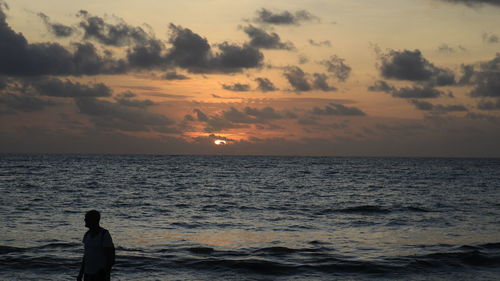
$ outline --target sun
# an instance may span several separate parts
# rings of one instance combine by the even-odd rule
[[[214,141],[215,145],[219,145],[218,146],[222,145],[226,145],[227,143],[227,141],[218,139]]]

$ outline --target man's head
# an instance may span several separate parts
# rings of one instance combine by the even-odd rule
[[[91,210],[87,212],[85,216],[85,226],[89,228],[94,228],[99,226],[100,216],[100,215],[99,211],[95,210]]]

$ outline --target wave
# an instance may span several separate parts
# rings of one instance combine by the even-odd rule
[[[253,249],[243,249],[232,251],[222,251],[209,247],[174,247],[168,250],[164,249],[133,249],[118,247],[116,267],[125,272],[141,271],[150,272],[161,272],[169,268],[205,270],[210,271],[232,271],[258,274],[279,275],[290,275],[306,273],[336,273],[369,274],[408,274],[420,272],[429,272],[452,268],[498,268],[500,264],[500,243],[490,243],[479,245],[466,245],[446,251],[417,255],[387,257],[369,260],[344,256],[337,254],[334,249],[323,246],[299,249],[278,246]],[[68,256],[66,249],[74,249],[73,253],[79,253],[75,243],[52,243],[36,247],[24,248],[5,246],[0,246],[0,267],[10,271],[25,270],[64,271],[78,266],[80,259],[77,255]],[[46,249],[53,249],[53,252],[47,252]]]
[[[366,215],[375,214],[387,214],[393,212],[432,212],[429,210],[424,208],[411,206],[403,207],[395,207],[389,208],[380,206],[370,205],[361,205],[359,206],[354,206],[342,208],[338,208],[334,209],[330,208],[322,210],[316,213],[318,215],[323,215],[335,213],[360,214]]]

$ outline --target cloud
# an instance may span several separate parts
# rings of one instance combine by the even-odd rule
[[[46,26],[50,33],[57,37],[62,38],[69,37],[73,35],[76,31],[73,27],[58,23],[53,23],[51,22],[49,17],[43,13],[36,14],[40,17]]]
[[[263,55],[258,49],[248,45],[243,45],[241,46],[224,42],[218,46],[220,51],[215,56],[210,62],[210,68],[216,71],[227,72],[238,72],[244,69],[253,68],[257,68],[261,66],[263,59]]]
[[[11,80],[7,77],[0,76],[0,91],[8,87],[9,85],[9,80]]]
[[[125,46],[133,44],[143,44],[152,38],[152,36],[139,27],[134,27],[127,24],[121,19],[119,19],[120,22],[116,24],[107,23],[103,18],[93,15],[82,9],[78,14],[83,20],[78,24],[84,31],[84,39],[91,39],[105,45],[114,46]]]
[[[463,4],[468,6],[470,7],[474,7],[479,6],[485,4],[493,5],[496,6],[500,6],[500,2],[497,0],[440,0],[442,1],[459,4]]]
[[[317,73],[312,74],[314,80],[310,81],[309,80],[310,75],[306,73],[300,68],[296,66],[287,66],[283,74],[289,83],[292,87],[294,91],[299,92],[303,92],[310,91],[315,89],[323,91],[335,91],[336,89],[335,87],[328,85],[327,80],[328,77],[325,74]]]
[[[461,45],[459,45],[456,47],[450,46],[449,44],[443,43],[438,47],[437,51],[444,54],[451,54],[456,53],[460,51],[462,52],[467,51],[467,49]]]
[[[115,59],[110,51],[104,50],[102,55],[91,42],[73,43],[70,50],[57,43],[36,43],[30,44],[23,35],[12,30],[5,20],[5,14],[0,6],[0,41],[5,43],[0,45],[0,75],[17,76],[58,75],[74,75],[122,74],[129,71],[145,69],[164,69],[176,67],[180,67],[195,73],[235,73],[251,68],[261,68],[264,56],[258,49],[248,44],[239,45],[225,42],[217,45],[218,50],[214,51],[206,39],[186,28],[170,24],[171,34],[169,40],[171,48],[167,49],[163,42],[146,33],[142,29],[130,26],[122,22],[116,25],[108,24],[101,18],[90,15],[84,11],[79,14],[85,19],[80,23],[85,32],[87,39],[92,39],[106,45],[118,46],[131,45],[126,52],[126,59]]]
[[[372,85],[368,87],[368,91],[375,92],[383,92],[390,93],[396,90],[395,89],[392,85],[391,85],[386,82],[387,81],[380,80],[378,81],[377,81]]]
[[[399,89],[393,90],[391,93],[393,97],[402,98],[418,99],[425,98],[435,98],[440,97],[445,95],[445,93],[441,91],[431,87],[427,86],[419,87],[421,86],[415,86],[411,87],[403,87]]]
[[[271,107],[266,107],[259,109],[257,108],[245,107],[244,111],[246,114],[255,118],[261,122],[267,122],[268,120],[287,119],[293,119],[298,117],[293,113],[291,112],[280,112]]]
[[[471,97],[500,97],[500,53],[497,53],[495,57],[489,61],[481,62],[476,65],[462,65],[462,70],[463,74],[459,81],[460,84],[465,85],[471,85],[473,86],[472,90],[468,93]]]
[[[248,84],[235,83],[233,84],[224,84],[223,83],[222,88],[230,91],[238,92],[242,92],[249,91],[250,89],[250,85]]]
[[[328,40],[321,41],[317,42],[311,39],[309,39],[308,42],[311,46],[320,47],[330,47],[332,46],[330,41]]]
[[[242,110],[240,110],[234,107],[231,107],[227,110],[223,111],[219,114],[209,116],[198,109],[193,110],[196,114],[196,120],[202,122],[206,123],[205,131],[212,132],[228,129],[243,128],[247,128],[251,125],[265,124],[269,124],[271,121],[283,119],[294,119],[298,117],[294,113],[287,111],[278,111],[271,107],[258,108],[246,107]],[[195,118],[191,116],[189,119],[194,120]]]
[[[309,83],[306,77],[306,73],[301,69],[295,66],[291,66],[286,68],[284,75],[288,81],[295,91],[303,92],[312,90],[312,86]]]
[[[222,72],[230,73],[235,72],[239,72],[244,69],[261,67],[263,59],[263,54],[256,48],[247,44],[241,46],[225,42],[218,45],[219,52],[213,53],[206,39],[186,28],[171,24],[170,27],[172,33],[169,41],[172,46],[167,55],[167,60],[177,66],[185,68],[190,72],[199,73]]]
[[[0,103],[8,108],[15,110],[15,111],[30,112],[43,111],[46,107],[51,106],[58,105],[59,103],[49,100],[30,95],[18,95],[11,93],[4,93],[0,95]]]
[[[278,90],[271,81],[267,78],[261,77],[259,77],[254,80],[258,83],[257,91],[258,90],[262,92],[267,92],[274,91]]]
[[[240,72],[245,69],[261,67],[264,56],[258,49],[248,44],[238,45],[225,42],[217,45],[219,51],[213,51],[207,39],[195,33],[189,29],[178,25],[170,24],[170,33],[169,42],[172,46],[168,50],[160,40],[155,39],[151,39],[128,50],[127,57],[129,62],[132,67],[151,69],[165,69],[171,67],[178,67],[183,68],[193,73],[231,73]]]
[[[499,117],[489,115],[485,114],[478,113],[472,112],[468,112],[465,116],[466,118],[474,120],[486,120],[492,122],[497,122],[500,120]]]
[[[169,26],[171,33],[169,40],[173,47],[169,51],[168,56],[168,60],[173,62],[180,67],[189,68],[203,68],[207,67],[209,63],[211,47],[210,46],[207,39],[200,36],[189,29],[172,24]]]
[[[130,66],[134,68],[144,68],[148,69],[157,68],[165,68],[168,61],[164,54],[165,50],[165,45],[159,40],[155,39],[151,39],[143,43],[135,46],[127,50],[127,59]]]
[[[330,104],[324,107],[325,108],[314,107],[311,112],[312,114],[317,115],[321,115],[326,116],[330,115],[341,116],[365,116],[366,114],[361,110],[355,107],[349,107],[341,104],[331,103]]]
[[[286,11],[278,12],[274,12],[264,8],[262,8],[256,12],[258,16],[254,20],[255,22],[276,25],[300,25],[300,23],[309,21],[318,20],[318,18],[309,12],[305,10],[300,10],[293,13]]]
[[[424,82],[431,83],[432,85],[443,86],[455,84],[455,74],[449,70],[436,67],[422,56],[421,52],[417,50],[412,51],[408,50],[399,51],[391,50],[385,54],[381,54],[380,59],[379,71],[384,78],[390,79],[411,81],[418,82]]]
[[[111,96],[112,92],[109,87],[102,83],[97,83],[92,85],[88,85],[82,84],[78,82],[73,82],[67,79],[63,80],[55,78],[47,78],[45,79],[41,79],[31,82],[31,86],[36,89],[38,93],[45,96],[58,97],[74,97],[72,98],[85,97],[89,98],[92,97],[107,97]]]
[[[228,112],[224,112],[220,115],[208,116],[205,113],[198,109],[193,110],[197,115],[197,120],[201,122],[205,122],[206,126],[204,130],[207,132],[214,132],[228,129],[243,128],[247,128],[249,124],[237,124],[240,123],[251,123],[249,118],[245,117],[245,114],[241,112],[236,109],[232,108]],[[247,121],[245,122],[238,122],[240,121]]]
[[[56,43],[36,43],[30,44],[23,35],[12,30],[5,20],[5,15],[0,5],[0,43],[0,74],[11,76],[57,75],[85,75],[108,74],[123,73],[126,69],[126,63],[121,60],[114,60],[109,52],[103,56],[99,55],[93,45],[89,43],[83,44],[75,43],[73,52]]]
[[[262,29],[249,25],[243,28],[244,32],[251,38],[249,44],[255,48],[270,49],[286,50],[290,50],[294,49],[293,43],[289,42],[282,42],[278,34],[273,32],[269,33]]]
[[[498,35],[490,33],[486,33],[485,31],[482,36],[483,42],[490,44],[500,43],[500,37]]]
[[[172,71],[165,73],[162,77],[163,79],[168,80],[185,80],[189,79],[189,77],[178,73],[174,71]]]
[[[209,120],[208,116],[200,110],[198,109],[194,109],[194,113],[195,112],[197,116],[197,120],[199,121],[206,122]]]
[[[163,115],[149,112],[141,108],[134,107],[129,105],[124,105],[119,102],[116,103],[95,98],[75,98],[75,103],[80,113],[89,116],[94,125],[99,128],[109,130],[138,131],[148,131],[165,132],[167,128],[166,126],[172,125],[174,122]]]
[[[467,107],[466,107],[462,105],[436,105],[426,101],[422,101],[413,99],[408,101],[418,109],[424,111],[448,112],[461,112],[468,111]]]
[[[299,54],[298,59],[298,63],[300,64],[304,64],[309,62],[309,58],[305,55],[303,54]]]
[[[317,89],[324,91],[333,91],[338,90],[334,87],[329,85],[327,81],[328,77],[324,74],[318,73],[314,73],[313,76],[314,78],[313,83],[312,83],[314,88]]]
[[[484,100],[479,102],[478,104],[478,108],[482,110],[500,110],[500,99],[496,99],[495,101]]]
[[[148,99],[143,100],[131,99],[137,97],[137,95],[136,94],[129,91],[125,92],[118,95],[114,98],[116,102],[118,104],[130,107],[142,108],[146,108],[151,106],[156,105],[156,103]]]
[[[346,81],[349,77],[351,71],[351,67],[346,64],[345,65],[345,60],[335,55],[332,55],[329,60],[324,60],[320,62],[322,65],[326,66],[328,72],[333,73],[336,78],[340,81]]]

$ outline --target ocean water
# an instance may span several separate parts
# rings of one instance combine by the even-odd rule
[[[442,280],[500,280],[500,159],[360,158],[308,157],[102,155],[0,155],[0,280],[73,280],[78,271],[83,248],[81,240],[86,230],[83,221],[84,213],[91,208],[102,211],[101,225],[110,231],[117,249],[117,261],[112,274],[113,280]]]

